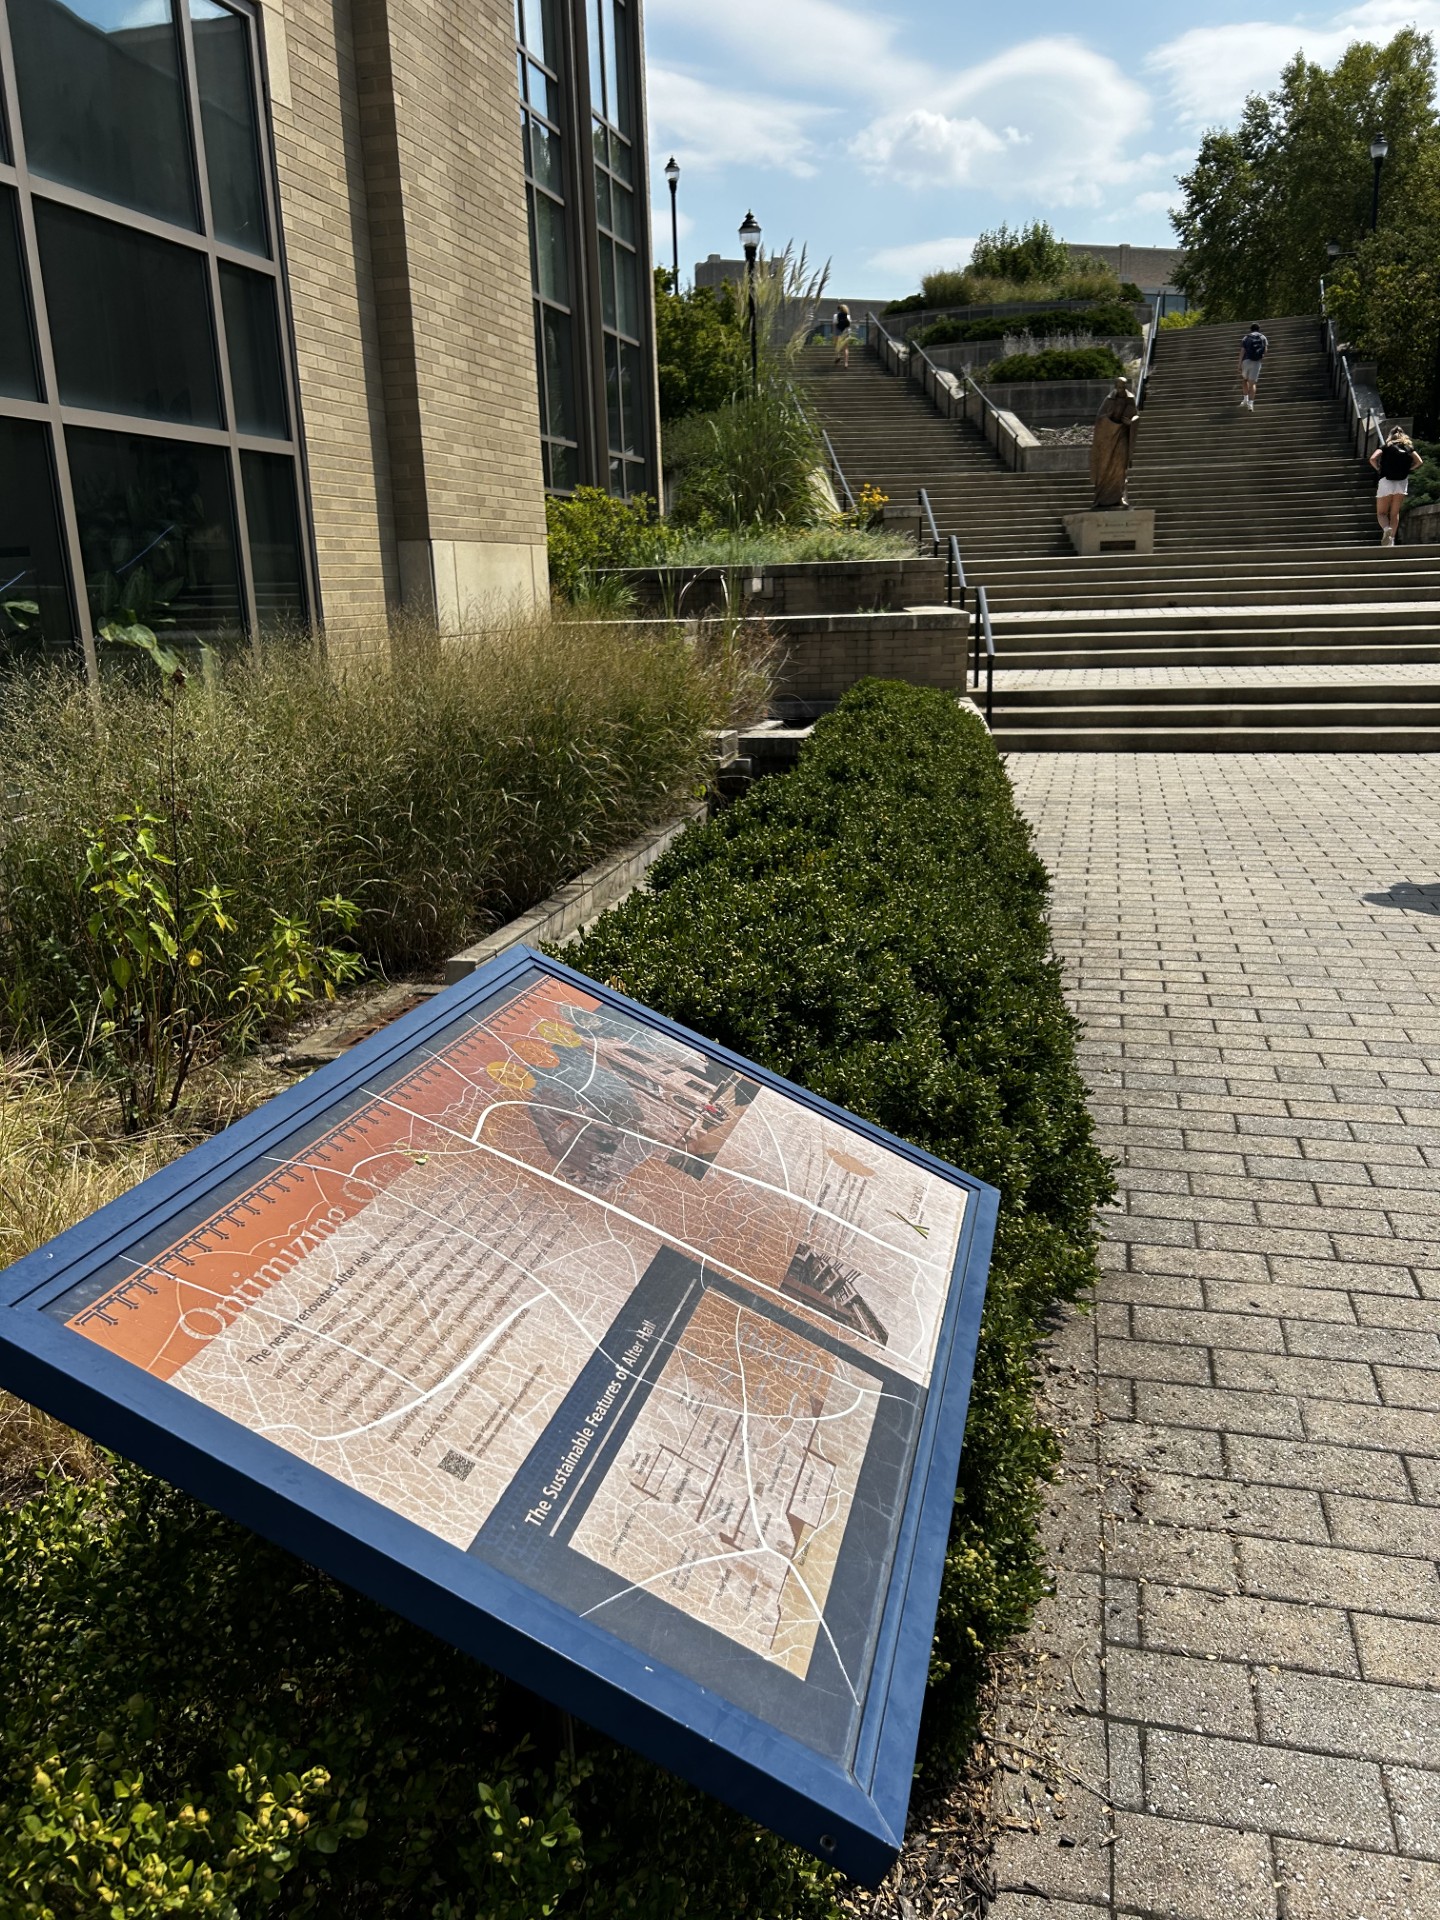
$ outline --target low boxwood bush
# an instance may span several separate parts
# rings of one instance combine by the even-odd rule
[[[1064,1003],[1045,918],[1048,882],[985,727],[938,691],[870,681],[857,686],[817,729],[794,775],[760,784],[745,801],[684,836],[653,870],[650,887],[604,917],[565,957],[593,977],[616,980],[634,997],[998,1186],[1002,1207],[932,1666],[925,1765],[938,1772],[954,1761],[972,1732],[976,1681],[984,1653],[1023,1627],[1045,1579],[1034,1530],[1039,1484],[1054,1460],[1054,1440],[1036,1416],[1030,1373],[1032,1349],[1051,1307],[1080,1293],[1093,1279],[1094,1209],[1110,1192],[1109,1170],[1095,1147],[1074,1052],[1076,1026]]]
[[[1111,378],[1123,371],[1123,363],[1109,347],[1051,349],[1032,354],[1024,353],[1013,354],[991,363],[985,370],[984,383],[1082,381]]]
[[[177,1912],[240,1920],[267,1913],[341,1920],[622,1920],[838,1920],[836,1877],[711,1801],[558,1715],[489,1671],[131,1467],[119,1464],[84,1486],[58,1477],[0,1519],[0,1913],[8,1920],[133,1920]],[[952,1766],[974,1729],[977,1681],[985,1653],[1022,1627],[1045,1583],[1034,1519],[1056,1442],[1036,1417],[1030,1363],[1048,1312],[1092,1280],[1095,1204],[1109,1194],[1108,1171],[1094,1146],[1045,918],[1047,882],[988,734],[941,692],[868,681],[819,726],[797,770],[684,836],[654,871],[650,889],[603,917],[567,959],[994,1183],[1003,1198],[933,1654],[923,1765],[933,1778]]]

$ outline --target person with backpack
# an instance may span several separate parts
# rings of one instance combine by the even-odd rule
[[[1392,430],[1384,444],[1370,456],[1369,464],[1379,475],[1376,502],[1377,519],[1381,525],[1381,546],[1395,546],[1401,511],[1407,493],[1410,476],[1423,462],[1409,437],[1398,427]]]
[[[1240,406],[1254,412],[1256,393],[1265,354],[1268,348],[1268,340],[1256,322],[1252,322],[1240,345],[1239,360],[1239,374],[1244,386],[1244,392]]]
[[[834,320],[834,360],[848,368],[848,359],[852,327],[852,321],[848,306],[842,302],[837,308]]]

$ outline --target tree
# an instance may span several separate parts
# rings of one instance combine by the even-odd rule
[[[1411,227],[1414,190],[1433,165],[1440,143],[1434,106],[1435,56],[1431,38],[1407,27],[1385,46],[1356,41],[1329,71],[1297,54],[1270,95],[1251,94],[1235,131],[1212,130],[1204,136],[1194,167],[1179,182],[1185,202],[1170,215],[1186,253],[1178,283],[1215,318],[1245,320],[1269,314],[1318,312],[1320,278],[1328,270],[1327,241],[1337,240],[1346,254],[1364,247],[1369,229],[1373,175],[1368,143],[1379,132],[1389,140],[1380,221],[1387,232]]]
[[[748,385],[749,377],[748,337],[735,288],[727,282],[718,288],[694,287],[682,293],[675,290],[672,273],[662,268],[655,273],[655,315],[661,420],[668,423],[691,414],[713,412]]]
[[[1343,340],[1351,342],[1364,357],[1376,361],[1383,400],[1393,414],[1424,416],[1434,432],[1440,429],[1440,152],[1432,147],[1410,174],[1402,218],[1386,221],[1337,267],[1327,281],[1327,307]]]
[[[1013,230],[1005,223],[978,236],[972,249],[970,271],[977,275],[1024,284],[1062,279],[1071,269],[1070,251],[1065,243],[1057,238],[1049,224],[1040,220],[1032,220],[1028,225]]]

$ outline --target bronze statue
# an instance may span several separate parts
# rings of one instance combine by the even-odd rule
[[[1093,510],[1128,507],[1127,491],[1128,471],[1132,460],[1138,408],[1127,379],[1121,376],[1116,379],[1114,388],[1100,408],[1093,431],[1090,458],[1090,475],[1094,491]]]

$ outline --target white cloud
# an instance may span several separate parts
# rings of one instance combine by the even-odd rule
[[[886,21],[874,10],[847,6],[836,0],[727,0],[698,14],[693,0],[650,0],[645,12],[651,29],[662,23],[687,36],[699,32],[730,46],[743,73],[762,87],[899,99],[925,93],[933,78],[930,68],[895,48],[902,27],[898,21]]]
[[[968,261],[975,242],[975,236],[943,238],[899,245],[879,250],[869,256],[866,265],[877,273],[909,282],[916,281],[929,272],[955,267]]]
[[[950,75],[932,76],[927,92],[929,104],[884,112],[860,130],[851,151],[870,172],[914,188],[979,187],[998,195],[1058,205],[1100,204],[1107,188],[1133,177],[1137,163],[1127,157],[1128,146],[1150,123],[1148,94],[1113,61],[1068,36],[1049,36],[1023,42],[996,57]]]
[[[1173,113],[1184,124],[1195,127],[1226,123],[1237,117],[1249,92],[1272,90],[1282,70],[1298,51],[1319,64],[1330,66],[1357,40],[1386,41],[1408,25],[1424,31],[1440,31],[1440,0],[1365,0],[1365,4],[1339,11],[1315,23],[1258,22],[1215,28],[1193,28],[1149,54],[1144,65],[1167,89]]]
[[[652,152],[673,152],[681,166],[709,172],[740,161],[811,177],[818,171],[818,149],[811,132],[832,110],[811,103],[726,89],[672,67],[652,65],[648,71],[649,114]]]
[[[1004,151],[1008,141],[975,118],[955,118],[922,107],[881,116],[862,130],[851,143],[851,151],[869,171],[884,174],[900,184],[913,187],[970,185],[977,162],[988,155]]]

